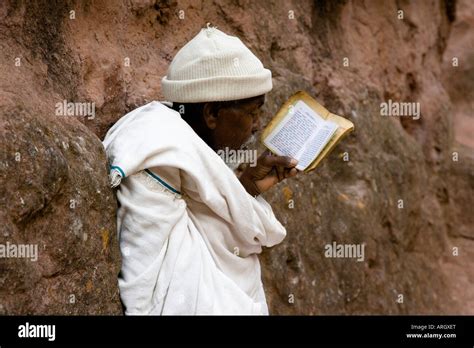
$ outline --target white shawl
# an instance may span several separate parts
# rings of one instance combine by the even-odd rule
[[[261,280],[260,265],[256,254],[260,253],[263,246],[272,246],[281,242],[287,232],[275,217],[269,204],[261,197],[255,198],[248,194],[235,175],[215,152],[199,137],[177,112],[158,102],[152,102],[134,110],[119,120],[107,133],[104,144],[110,165],[114,186],[118,186],[117,197],[119,202],[118,219],[118,229],[122,259],[122,265],[119,281],[121,296],[127,315],[134,314],[269,314]],[[180,187],[172,187],[155,173],[161,168],[174,169],[175,176],[172,181],[179,183]],[[143,171],[152,168],[153,172]],[[174,189],[182,194],[173,193]]]

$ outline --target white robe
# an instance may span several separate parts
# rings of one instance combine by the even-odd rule
[[[269,314],[261,280],[261,271],[257,254],[261,252],[263,246],[272,246],[281,242],[287,232],[275,217],[269,204],[261,197],[255,198],[248,194],[234,174],[223,161],[192,129],[177,112],[158,102],[151,102],[125,115],[107,133],[104,144],[115,182],[118,186],[117,197],[119,202],[118,219],[118,229],[122,259],[122,265],[119,281],[120,294],[127,315],[138,314]],[[182,194],[173,193],[174,189]]]

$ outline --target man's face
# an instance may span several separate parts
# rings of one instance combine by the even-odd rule
[[[216,115],[211,122],[207,121],[209,128],[211,128],[212,145],[215,150],[228,148],[237,150],[251,138],[256,132],[260,130],[260,125],[261,107],[265,101],[264,97],[253,100],[234,106],[219,108]]]

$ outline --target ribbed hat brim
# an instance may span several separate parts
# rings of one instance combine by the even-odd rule
[[[166,75],[162,79],[162,91],[165,99],[174,102],[190,103],[199,102],[225,101],[243,99],[253,97],[267,93],[272,90],[272,78],[271,71],[267,69],[263,69],[259,73],[249,76],[223,76],[190,80],[168,80]]]

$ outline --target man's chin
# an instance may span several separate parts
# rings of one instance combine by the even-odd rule
[[[239,149],[243,149],[243,150],[247,149],[253,144],[254,144],[257,139],[256,135],[254,134],[252,134],[240,147]]]
[[[232,171],[236,171],[241,164],[245,162],[237,160],[236,159],[242,157],[238,155],[246,151],[256,151],[248,149],[255,143],[257,138],[256,135],[251,135],[247,140],[237,147],[233,147],[227,146],[216,151],[221,157],[225,163]],[[243,155],[242,158],[246,158]]]

